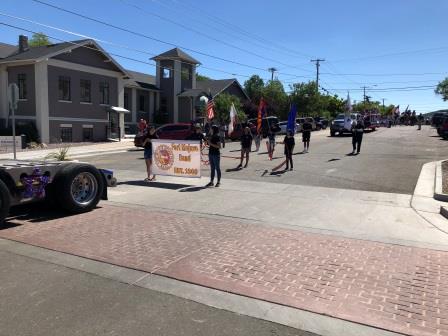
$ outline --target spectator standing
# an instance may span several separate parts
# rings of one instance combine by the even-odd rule
[[[216,171],[217,178],[217,182],[215,187],[219,187],[221,178],[220,159],[220,145],[219,130],[218,126],[215,125],[211,127],[212,132],[211,136],[208,142],[210,147],[209,150],[209,159],[211,171],[210,182],[205,187],[210,187],[214,185],[214,181],[215,173]]]
[[[158,139],[158,137],[155,131],[155,127],[154,126],[150,126],[148,131],[145,136],[144,140],[142,144],[144,148],[144,157],[146,165],[147,171],[147,178],[145,178],[145,181],[148,182],[155,181],[156,177],[154,174],[151,178],[151,169],[153,153],[152,140],[154,139]]]
[[[273,155],[275,148],[275,143],[276,145],[275,138],[275,134],[270,128],[268,135],[268,150],[269,160],[271,160],[273,159]]]
[[[244,167],[245,168],[247,168],[249,160],[249,155],[250,155],[253,138],[249,127],[245,127],[243,133],[241,137],[241,159],[240,163],[237,168],[241,168],[243,162],[244,156],[246,157],[246,161]]]

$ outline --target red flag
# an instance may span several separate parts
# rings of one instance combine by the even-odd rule
[[[210,120],[214,118],[214,103],[213,99],[210,99],[207,104],[206,109],[208,119]]]
[[[260,101],[258,109],[257,122],[257,132],[259,133],[261,129],[262,125],[262,119],[264,116],[265,112],[266,104],[263,98],[261,98]]]

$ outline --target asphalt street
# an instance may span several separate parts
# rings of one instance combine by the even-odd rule
[[[427,162],[444,159],[448,156],[448,143],[437,136],[435,129],[425,125],[421,131],[417,131],[417,127],[400,126],[392,128],[381,128],[374,132],[365,134],[360,155],[354,156],[350,155],[352,148],[350,136],[338,137],[329,137],[329,130],[313,132],[311,138],[310,153],[302,154],[301,134],[297,134],[294,161],[294,171],[271,173],[271,169],[283,161],[283,145],[277,145],[273,161],[269,161],[266,151],[266,146],[263,142],[259,153],[252,152],[248,168],[237,170],[239,151],[240,146],[238,142],[228,143],[222,153],[221,165],[223,170],[223,183],[226,178],[290,184],[360,190],[408,194],[412,194],[416,184],[422,165]],[[96,156],[82,159],[99,167],[121,170],[135,171],[136,176],[145,177],[145,166],[143,160],[143,150],[136,149],[125,153]],[[202,166],[202,175],[210,175],[208,166]],[[282,137],[278,136],[276,141],[282,141]]]
[[[311,333],[214,308],[159,292],[122,283],[91,274],[46,262],[6,252],[0,251],[0,302],[0,336],[21,335],[45,336],[76,335],[164,335],[217,336],[252,335],[317,336]]]

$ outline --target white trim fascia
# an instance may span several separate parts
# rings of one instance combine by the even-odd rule
[[[60,60],[50,59],[48,61],[48,65],[67,69],[83,72],[100,75],[109,77],[118,78],[122,78],[123,75],[119,72],[108,70],[90,66],[64,61]]]
[[[213,98],[217,96],[227,89],[229,87],[234,83],[236,82],[238,86],[239,86],[243,93],[246,97],[246,98],[250,100],[250,99],[240,84],[236,79],[233,79],[233,80],[230,84],[226,86],[220,91],[213,96]]]
[[[48,76],[48,63],[44,61],[45,62],[39,62],[34,65],[35,78],[36,120],[36,125],[39,132],[39,135],[42,143],[50,143],[49,118],[49,99]]]
[[[68,100],[59,100],[56,102],[63,103],[72,103],[71,99],[70,101]]]
[[[108,119],[95,119],[79,118],[61,117],[50,117],[49,120],[51,121],[55,121],[80,122],[86,122],[84,123],[91,122],[105,123],[109,122]]]
[[[60,124],[59,127],[64,128],[72,128],[73,127],[72,124]]]
[[[91,105],[94,103],[90,102],[86,102],[80,101],[80,104],[85,105]]]
[[[20,115],[15,115],[15,119],[18,120],[36,120],[36,116],[32,116]],[[7,117],[10,119],[12,119],[12,116]]]
[[[29,59],[31,60],[18,60],[4,61],[0,61],[0,65],[13,66],[17,66],[26,65],[35,64],[36,62],[36,60],[35,60]]]

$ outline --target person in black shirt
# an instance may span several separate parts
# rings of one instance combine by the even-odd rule
[[[203,135],[201,127],[198,124],[195,128],[194,132],[187,137],[187,140],[199,140],[202,148],[202,144],[205,139],[204,135]]]
[[[241,159],[240,163],[237,168],[241,168],[243,161],[245,155],[246,157],[246,162],[244,168],[247,168],[249,160],[249,155],[251,151],[251,147],[253,139],[251,132],[249,127],[245,127],[243,135],[241,137]]]
[[[302,139],[304,146],[303,154],[304,153],[308,153],[309,149],[310,140],[312,128],[312,124],[307,120],[304,121],[302,128]]]
[[[361,119],[360,119],[352,125],[352,142],[353,150],[352,155],[354,155],[356,150],[357,155],[358,153],[359,155],[363,137],[364,129],[364,125]]]
[[[156,134],[154,126],[149,126],[149,130],[146,134],[143,142],[144,152],[144,157],[146,165],[147,171],[147,178],[145,178],[145,182],[150,182],[155,180],[156,176],[151,177],[151,169],[153,152],[152,147],[152,139],[158,139],[158,135]]]
[[[215,187],[219,187],[221,178],[220,161],[220,146],[221,148],[219,133],[219,129],[215,124],[212,128],[212,134],[208,142],[210,147],[209,150],[209,159],[211,171],[210,182],[205,186],[208,187],[213,186],[214,182],[215,172],[216,170],[217,178],[217,182]]]
[[[284,146],[284,153],[286,157],[286,170],[290,169],[292,171],[293,169],[293,162],[292,158],[293,150],[295,145],[295,141],[292,130],[288,130],[283,142]],[[290,168],[289,167],[290,164]]]

